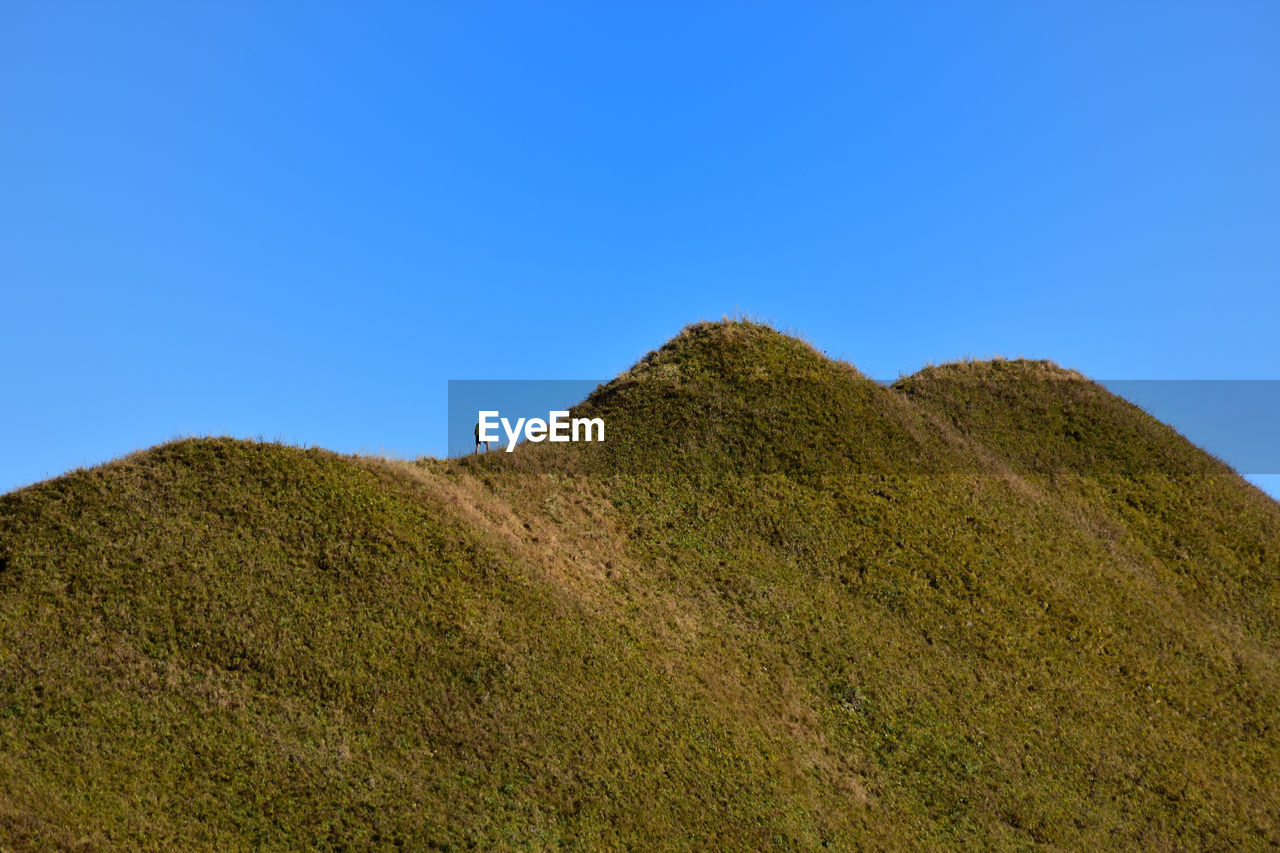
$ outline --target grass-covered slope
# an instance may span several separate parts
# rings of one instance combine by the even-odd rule
[[[1220,462],[1187,442],[1171,428],[1077,374],[1044,362],[999,361],[959,363],[928,369],[898,382],[896,388],[995,454],[1069,506],[1155,560],[1173,589],[1219,609],[1222,615],[1280,648],[1280,585],[1276,584],[1280,545],[1275,534],[1276,504]]]
[[[1043,365],[999,363],[935,367],[888,389],[780,334],[749,323],[695,325],[582,403],[609,423],[605,445],[538,445],[461,460],[396,463],[222,439],[179,442],[0,497],[0,848],[786,849],[919,847],[1256,848],[1280,844],[1280,508],[1162,425],[1090,383]]]

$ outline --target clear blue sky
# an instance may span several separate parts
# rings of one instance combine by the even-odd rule
[[[1100,378],[1280,378],[1280,4],[1271,1],[682,3],[91,3],[7,2],[0,11],[0,342],[0,491],[186,434],[254,435],[346,451],[443,454],[447,379],[611,377],[689,322],[742,310],[796,332],[874,376],[890,377],[963,355],[1047,357]]]

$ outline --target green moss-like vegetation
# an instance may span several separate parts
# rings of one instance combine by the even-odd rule
[[[540,445],[449,461],[394,462],[225,439],[188,439],[0,497],[0,849],[881,849],[897,847],[1239,849],[1280,845],[1280,505],[1160,423],[1079,376],[1041,362],[983,362],[933,367],[886,388],[764,326],[729,323],[692,326],[578,407],[607,419],[604,445]]]

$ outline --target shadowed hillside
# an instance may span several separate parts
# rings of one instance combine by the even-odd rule
[[[886,388],[764,326],[730,323],[693,325],[579,405],[609,424],[604,445],[534,445],[473,458],[395,462],[225,439],[182,440],[0,497],[0,850],[185,848],[576,849],[1068,848],[1264,848],[1280,843],[1280,507],[1168,428],[1084,378],[1041,362],[987,362],[933,367]]]

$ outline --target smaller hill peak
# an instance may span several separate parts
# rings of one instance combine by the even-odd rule
[[[1065,368],[1050,360],[1014,359],[995,357],[990,359],[966,359],[935,365],[930,364],[911,375],[901,378],[895,383],[895,387],[908,388],[917,383],[933,380],[958,381],[1035,380],[1039,381],[1052,380],[1091,382],[1086,376],[1071,368]]]

